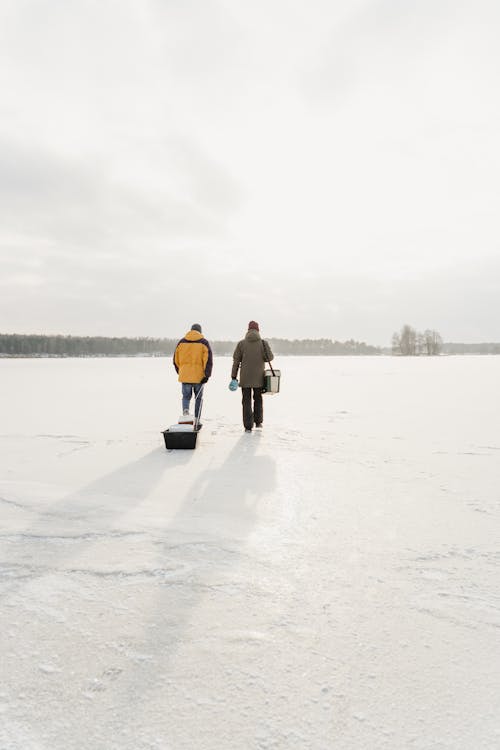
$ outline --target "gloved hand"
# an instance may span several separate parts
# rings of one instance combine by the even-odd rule
[[[208,377],[204,377],[200,382],[201,384],[205,384],[207,383],[209,378]]]
[[[238,380],[234,378],[233,378],[230,383],[229,386],[229,390],[234,391],[236,391],[238,387]]]

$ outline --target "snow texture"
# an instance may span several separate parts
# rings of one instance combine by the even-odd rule
[[[500,606],[499,573],[500,357],[450,357],[413,359],[381,358],[277,358],[283,373],[281,394],[266,397],[263,432],[243,433],[239,393],[229,393],[230,360],[218,357],[205,396],[203,427],[196,450],[166,452],[161,431],[177,419],[181,390],[168,359],[2,360],[0,399],[0,635],[1,641],[0,750],[437,750],[497,750],[500,745]]]

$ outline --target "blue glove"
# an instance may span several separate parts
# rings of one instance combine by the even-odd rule
[[[238,380],[233,378],[230,383],[229,386],[229,390],[234,391],[236,391],[238,387]]]

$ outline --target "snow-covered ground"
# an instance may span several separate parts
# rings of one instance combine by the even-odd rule
[[[497,750],[500,746],[500,532],[500,357],[452,357],[407,359],[381,358],[276,358],[283,372],[282,393],[266,399],[264,432],[243,434],[239,393],[229,393],[230,360],[218,357],[205,399],[204,424],[197,450],[166,452],[160,431],[178,418],[181,390],[168,359],[0,360],[0,639],[0,750],[407,750]]]

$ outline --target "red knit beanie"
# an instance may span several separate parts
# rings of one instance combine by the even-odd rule
[[[259,324],[255,321],[250,321],[248,325],[248,330],[255,329],[253,330],[259,331]]]

